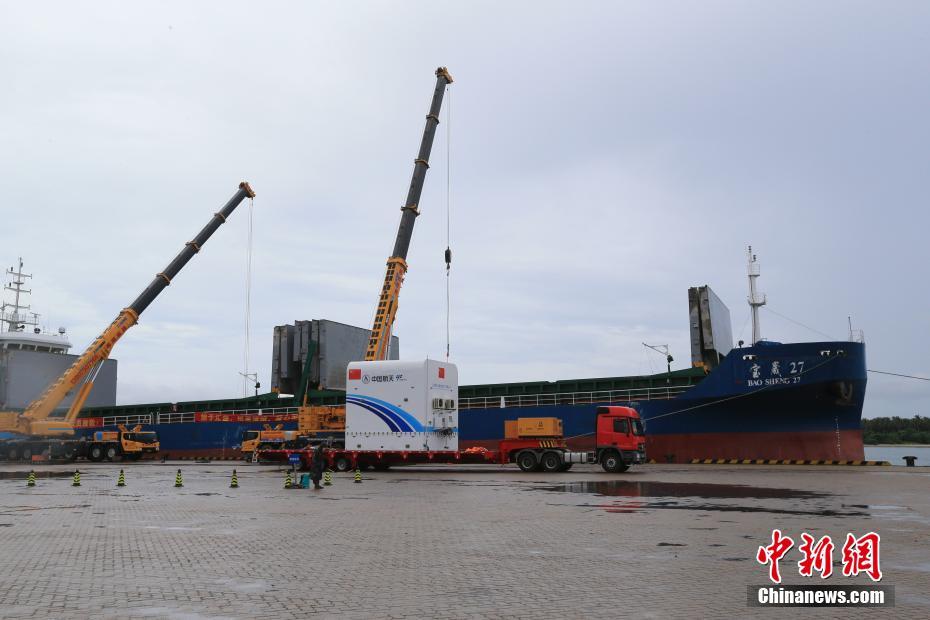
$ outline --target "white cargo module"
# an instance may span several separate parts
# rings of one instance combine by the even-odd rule
[[[454,364],[426,359],[418,362],[398,361],[350,362],[347,369],[346,398],[346,449],[372,451],[458,451],[458,382],[457,369]]]

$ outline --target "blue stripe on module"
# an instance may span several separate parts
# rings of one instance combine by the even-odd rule
[[[372,405],[377,407],[383,412],[393,417],[397,422],[410,427],[410,431],[424,432],[425,428],[414,416],[402,409],[385,401],[371,397],[354,395],[352,399],[365,401]]]
[[[383,411],[379,408],[371,403],[351,397],[347,397],[346,402],[359,406],[368,411],[373,413],[386,423],[392,432],[410,432],[413,430],[401,420],[392,415],[387,411]]]
[[[374,414],[387,424],[387,425],[392,432],[402,432],[396,421],[382,412],[377,410],[372,406],[364,402],[347,399],[347,403],[350,403],[360,407]]]

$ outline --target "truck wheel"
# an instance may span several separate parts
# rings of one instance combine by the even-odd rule
[[[531,472],[536,470],[538,463],[536,454],[530,451],[524,451],[517,454],[516,460],[518,467],[525,472]]]
[[[561,455],[556,452],[549,451],[544,453],[540,461],[541,466],[543,471],[548,472],[559,472],[563,464]]]
[[[337,472],[345,472],[349,471],[352,467],[351,460],[345,456],[341,456],[336,458],[334,462],[334,467]]]
[[[118,452],[115,446],[108,446],[105,450],[106,459],[110,461],[114,460],[118,453]]]
[[[88,457],[91,461],[98,462],[103,460],[104,456],[104,450],[102,446],[96,444],[91,446],[88,453]]]
[[[22,450],[21,458],[25,461],[31,461],[32,456],[32,452],[31,447],[26,446]]]
[[[67,446],[62,449],[61,457],[65,460],[72,461],[76,459],[76,452],[73,446]]]
[[[16,461],[19,457],[19,453],[16,447],[11,447],[8,451],[7,456],[8,460],[12,461]]]
[[[613,473],[621,473],[627,470],[629,467],[624,464],[619,454],[615,452],[607,452],[602,458],[602,467],[606,472]]]

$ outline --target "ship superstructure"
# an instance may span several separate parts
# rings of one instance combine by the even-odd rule
[[[40,314],[32,311],[31,304],[26,301],[33,290],[26,285],[33,275],[25,272],[23,258],[18,258],[16,263],[6,270],[5,295],[0,310],[0,410],[22,411],[44,391],[48,385],[64,372],[78,357],[68,353],[72,346],[64,327],[59,327],[56,332],[49,332],[40,326]],[[99,373],[98,381],[88,400],[92,406],[113,406],[116,400],[117,360],[108,360]],[[73,396],[62,401],[57,410],[65,410],[70,406]]]

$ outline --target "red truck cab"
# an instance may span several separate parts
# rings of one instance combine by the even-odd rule
[[[646,462],[644,428],[638,413],[633,408],[622,406],[601,406],[596,409],[596,462],[600,463],[605,471],[617,473],[625,471],[633,464],[641,464]]]

